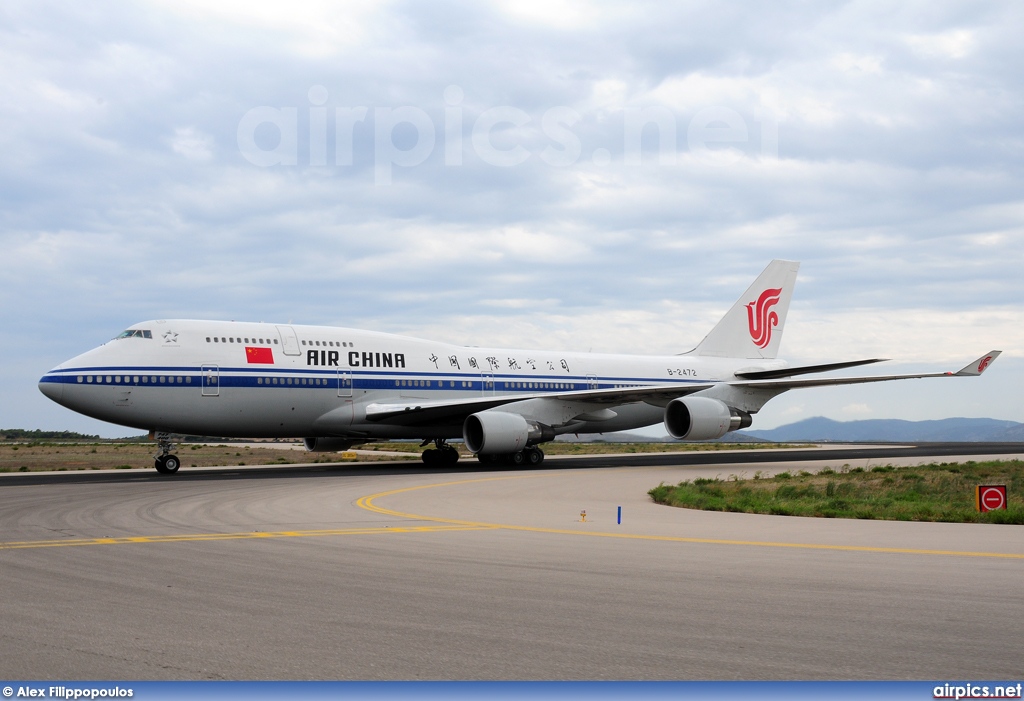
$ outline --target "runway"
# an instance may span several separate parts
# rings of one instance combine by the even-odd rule
[[[171,478],[133,471],[2,476],[0,484],[0,676],[11,679],[1005,679],[1020,675],[1020,621],[1024,619],[1024,538],[1017,526],[829,520],[688,511],[653,504],[645,492],[663,481],[846,464],[925,461],[924,450],[948,462],[986,444],[946,447],[833,449],[827,452],[762,451],[551,460],[538,470],[482,470],[474,463],[447,470],[425,470],[406,463],[186,470]],[[992,447],[1000,457],[1022,457],[1024,445]]]

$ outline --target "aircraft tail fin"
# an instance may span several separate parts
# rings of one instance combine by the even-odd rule
[[[691,353],[695,355],[755,359],[771,359],[776,358],[799,267],[799,262],[773,260],[739,299],[723,318]]]

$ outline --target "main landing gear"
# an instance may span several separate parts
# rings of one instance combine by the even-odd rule
[[[164,433],[156,433],[156,438],[160,451],[155,458],[155,468],[161,474],[173,474],[177,472],[180,467],[180,458],[170,453],[175,449],[175,445],[170,441],[170,434]]]
[[[422,454],[421,459],[425,465],[433,467],[448,467],[453,466],[458,462],[459,458],[458,450],[447,444],[446,439],[434,439],[434,443],[436,447],[425,450]],[[423,446],[427,445],[430,441],[424,441]]]
[[[538,466],[544,461],[544,453],[539,447],[531,446],[523,450],[515,453],[507,454],[484,454],[476,455],[479,461],[486,464],[496,465],[500,464],[511,465]]]

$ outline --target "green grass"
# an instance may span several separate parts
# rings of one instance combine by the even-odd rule
[[[753,479],[740,479],[734,475],[726,479],[696,479],[673,486],[662,484],[648,492],[657,503],[703,510],[833,518],[1024,524],[1024,461],[993,461],[958,464],[943,463],[912,467],[879,466],[869,470],[845,468],[838,472],[827,468],[815,474],[803,471],[795,475],[785,471],[769,478],[755,472]],[[974,489],[977,484],[1004,484],[1008,486],[1008,509],[983,514],[975,510]]]

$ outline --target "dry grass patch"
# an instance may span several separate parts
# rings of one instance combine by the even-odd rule
[[[657,503],[705,510],[835,518],[1024,524],[1024,461],[972,462],[961,464],[940,463],[914,467],[879,466],[868,471],[858,468],[835,471],[826,469],[814,474],[784,472],[768,478],[756,472],[753,479],[697,479],[672,486],[662,484],[648,492]],[[974,489],[978,484],[1006,484],[1009,490],[1008,509],[983,514],[975,510]]]
[[[0,472],[13,472],[152,468],[157,448],[154,442],[131,442],[121,443],[100,441],[96,442],[54,442],[0,443]],[[185,467],[211,467],[215,466],[332,463],[360,461],[417,460],[423,450],[417,442],[382,442],[356,446],[360,451],[379,451],[383,453],[408,453],[408,458],[383,454],[379,456],[362,454],[356,459],[342,457],[342,453],[311,453],[300,450],[192,443],[178,443],[175,453]],[[784,448],[797,446],[779,444],[721,443],[697,444],[675,443],[581,443],[553,442],[542,445],[547,455],[595,455],[615,453],[642,453],[763,448],[771,447]],[[453,443],[464,461],[472,458],[462,443]]]
[[[59,443],[30,443],[26,444],[0,444],[0,472],[58,471],[145,468],[152,468],[157,448],[154,443],[99,443],[81,444]],[[355,458],[345,458],[339,453],[310,453],[303,451],[242,446],[222,446],[183,443],[177,445],[176,453],[184,467],[326,463],[355,462]],[[395,460],[394,456],[360,456],[359,460]]]

